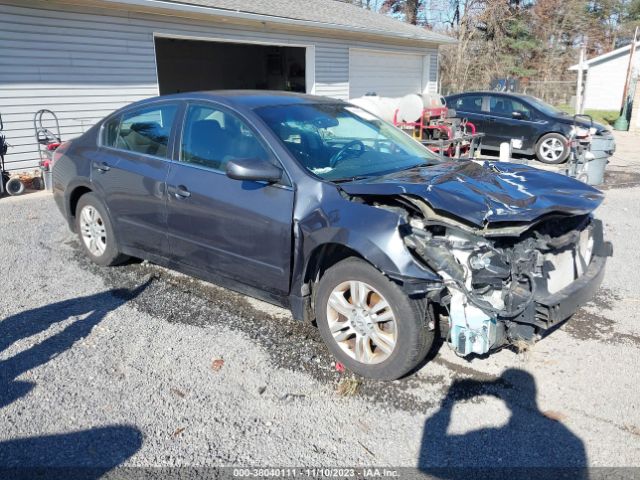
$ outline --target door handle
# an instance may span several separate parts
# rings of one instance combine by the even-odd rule
[[[175,187],[173,192],[176,199],[184,199],[188,198],[192,195],[191,194],[187,188],[183,185],[178,185],[180,186]]]
[[[104,162],[94,162],[93,167],[97,170],[102,173],[108,172],[111,168],[107,163],[103,161]]]

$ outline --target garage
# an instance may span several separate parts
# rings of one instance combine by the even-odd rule
[[[229,89],[245,89],[278,90],[306,93],[306,48],[302,47],[211,41],[156,37],[155,44],[159,89],[161,95],[194,91]]]
[[[93,0],[86,2],[63,0],[0,0],[0,38],[3,42],[0,60],[0,111],[4,121],[4,133],[11,147],[6,157],[7,169],[25,173],[39,166],[39,147],[34,138],[34,114],[41,109],[49,109],[58,116],[63,141],[75,138],[88,130],[97,121],[115,110],[133,102],[158,95],[201,90],[232,89],[264,89],[306,93],[347,100],[373,90],[383,95],[400,96],[427,88],[436,88],[437,64],[429,58],[437,58],[439,46],[455,41],[449,37],[343,2],[332,0],[141,0]]]
[[[428,78],[424,76],[430,67],[424,63],[429,61],[424,55],[392,52],[376,51],[368,49],[350,49],[350,97],[355,98],[371,93],[375,93],[381,96],[392,97],[397,97],[412,93],[422,93],[428,86]]]

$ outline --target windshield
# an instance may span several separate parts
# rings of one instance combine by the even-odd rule
[[[299,163],[311,172],[324,179],[334,181],[342,181],[385,174],[422,165],[439,163],[438,157],[416,141],[398,129],[360,108],[346,104],[300,104],[258,108],[256,112],[276,134]]]
[[[547,115],[567,115],[567,113],[562,111],[551,105],[535,97],[528,96],[527,99],[532,105],[542,112]]]

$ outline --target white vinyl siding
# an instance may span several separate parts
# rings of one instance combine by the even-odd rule
[[[429,93],[438,93],[439,68],[438,57],[438,52],[428,54],[429,68],[427,78],[427,86],[426,91]]]
[[[350,86],[349,91],[351,99],[370,93],[375,93],[381,96],[390,97],[399,97],[408,94],[435,90],[437,82],[437,55],[427,51],[422,54],[409,54],[401,52],[379,51],[368,49],[351,49],[350,56]]]
[[[626,76],[629,63],[629,51],[625,51],[616,56],[607,58],[599,62],[595,62],[589,66],[585,88],[584,109],[607,110],[616,110],[621,108],[625,81]],[[636,70],[640,64],[640,55],[636,55]]]
[[[34,141],[33,118],[36,111],[45,108],[54,111],[60,118],[63,140],[78,136],[97,121],[113,111],[132,102],[159,94],[155,60],[154,35],[242,42],[260,42],[278,45],[310,46],[307,59],[315,59],[315,65],[307,65],[307,69],[316,69],[310,76],[313,84],[308,86],[310,92],[342,99],[349,99],[349,49],[353,47],[383,49],[417,53],[425,52],[423,48],[396,46],[280,31],[272,28],[223,24],[212,19],[192,19],[112,9],[66,5],[54,2],[0,0],[0,111],[3,115],[7,140],[12,145],[6,157],[7,167],[13,170],[25,170],[37,166],[37,146]]]

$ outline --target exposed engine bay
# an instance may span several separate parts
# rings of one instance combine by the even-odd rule
[[[530,167],[507,163],[445,162],[434,166],[398,172],[372,179],[365,179],[344,184],[340,187],[348,199],[393,212],[401,218],[398,225],[402,241],[417,265],[439,280],[425,287],[429,300],[439,308],[437,324],[450,345],[459,355],[482,354],[507,344],[533,343],[548,331],[567,319],[592,298],[602,282],[607,256],[611,256],[612,246],[603,240],[602,224],[592,216],[604,197],[601,192],[567,177],[553,175],[553,184],[549,183],[549,174]]]
[[[437,215],[427,204],[415,198],[405,197],[407,204],[416,208],[410,213],[403,237],[405,244],[424,265],[438,273],[443,282],[442,289],[430,293],[432,299],[444,307],[443,319],[440,323],[450,346],[462,357],[473,353],[481,355],[504,345],[520,342],[533,343],[546,330],[570,316],[581,303],[570,295],[580,280],[586,276],[596,255],[603,258],[609,255],[610,245],[603,242],[602,225],[590,215],[552,215],[537,222],[477,229]],[[596,266],[590,269],[601,276],[603,268]]]

